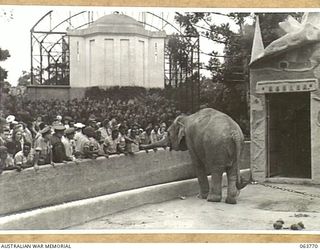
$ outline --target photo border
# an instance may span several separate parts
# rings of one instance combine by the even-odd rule
[[[320,8],[320,0],[267,0],[269,1],[261,0],[233,0],[229,1],[211,0],[152,0],[148,1],[140,0],[96,0],[92,1],[86,0],[0,0],[0,5],[4,4],[7,5],[36,5],[67,6],[88,6],[95,7],[93,6],[114,7],[180,7],[191,8],[195,7],[200,8]]]

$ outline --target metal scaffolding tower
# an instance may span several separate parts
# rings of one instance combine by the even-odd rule
[[[37,21],[30,31],[31,47],[31,85],[69,85],[69,65],[70,61],[69,40],[67,33],[68,29],[78,29],[87,27],[95,20],[93,11],[84,11],[73,14],[71,12],[65,13],[64,17],[58,16],[56,12],[50,11]],[[184,35],[180,28],[165,18],[163,14],[157,14],[150,12],[144,12],[139,14],[139,21],[147,28],[160,31],[169,28],[174,31],[174,35],[168,35],[165,45],[164,59],[165,63],[164,68],[165,88],[175,94],[170,96],[178,102],[181,110],[185,112],[194,112],[199,109],[200,97],[200,40],[198,35],[192,36],[188,36]],[[173,46],[180,45],[175,49]]]

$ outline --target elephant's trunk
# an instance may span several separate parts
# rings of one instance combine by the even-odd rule
[[[170,146],[169,143],[170,145],[168,138],[169,137],[166,137],[161,140],[156,142],[155,142],[151,144],[145,145],[141,145],[141,148],[144,149],[153,149],[159,147],[165,147]]]

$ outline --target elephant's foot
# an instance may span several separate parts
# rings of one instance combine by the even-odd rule
[[[197,198],[202,199],[207,199],[208,195],[208,193],[199,193],[197,196]]]
[[[207,198],[207,201],[212,202],[220,202],[222,198],[222,196],[220,195],[213,194],[209,194]]]
[[[235,197],[232,197],[228,196],[225,201],[226,203],[231,204],[237,204],[237,201]]]

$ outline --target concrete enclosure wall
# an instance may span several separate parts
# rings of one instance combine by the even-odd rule
[[[26,90],[27,98],[31,100],[37,100],[42,99],[47,100],[54,99],[65,100],[69,100],[70,96],[70,87],[68,86],[55,86],[47,85],[35,86],[29,85]]]
[[[40,99],[47,100],[53,99],[64,100],[71,100],[76,98],[79,99],[84,98],[87,88],[70,88],[69,86],[65,86],[51,85],[53,86],[45,85],[41,85],[35,86],[29,85],[28,87],[27,85],[26,95],[27,93],[26,98],[30,100],[42,100]]]
[[[158,152],[152,152],[147,153],[142,151],[132,156],[116,155],[109,158],[101,158],[94,160],[84,160],[77,163],[56,164],[53,168],[51,165],[43,166],[37,171],[32,168],[21,171],[23,172],[10,171],[2,173],[0,185],[0,215],[6,215],[32,209],[74,201],[118,192],[127,190],[187,179],[194,178],[195,175],[188,152],[178,152],[159,149]],[[250,144],[246,143],[245,150],[241,164],[242,169],[249,168],[249,158]]]

